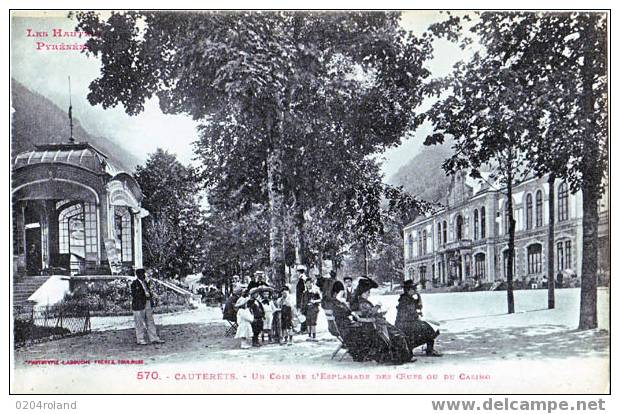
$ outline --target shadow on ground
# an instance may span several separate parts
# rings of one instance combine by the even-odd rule
[[[212,358],[222,359],[226,358],[239,359],[249,357],[264,361],[298,363],[301,359],[307,363],[334,364],[352,363],[348,356],[331,361],[331,356],[338,344],[337,340],[327,334],[320,342],[307,343],[304,336],[296,336],[296,345],[289,347],[270,345],[259,349],[239,350],[239,340],[225,336],[226,326],[221,323],[165,325],[158,328],[161,336],[167,343],[142,346],[136,344],[134,329],[96,332],[84,336],[68,338],[32,345],[15,351],[17,367],[24,366],[25,360],[42,359],[73,360],[78,359],[140,359],[147,363],[200,361]],[[606,357],[609,353],[609,332],[601,330],[583,331],[570,330],[563,326],[553,325],[539,325],[528,330],[521,327],[480,329],[456,333],[442,332],[437,341],[437,348],[445,355],[441,358],[423,358],[423,346],[414,351],[418,364],[435,364],[497,360],[514,360],[561,359],[566,357],[585,356]],[[360,367],[373,363],[359,363]]]

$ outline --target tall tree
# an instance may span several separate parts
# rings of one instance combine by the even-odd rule
[[[162,276],[171,277],[175,275],[184,276],[195,271],[200,262],[201,250],[200,244],[203,231],[203,213],[200,207],[200,184],[195,170],[180,163],[173,154],[157,149],[147,160],[145,164],[137,167],[135,176],[144,194],[143,207],[151,213],[145,220],[144,244],[146,252],[144,264],[155,268]]]
[[[478,52],[468,62],[461,62],[455,66],[454,72],[443,82],[443,87],[437,100],[425,114],[433,125],[435,132],[426,138],[425,145],[431,145],[444,142],[446,135],[454,138],[454,155],[445,161],[443,165],[445,171],[452,174],[462,170],[470,170],[470,174],[475,178],[480,178],[480,169],[489,163],[494,167],[496,177],[505,190],[504,210],[508,216],[508,253],[506,266],[507,280],[507,303],[508,313],[514,313],[513,275],[515,228],[515,221],[513,211],[513,187],[522,173],[523,160],[519,154],[522,140],[529,135],[538,135],[538,108],[530,103],[523,76],[493,56]]]
[[[541,171],[547,171],[556,179],[568,180],[573,193],[581,188],[583,217],[580,320],[579,329],[591,329],[597,326],[596,314],[598,253],[598,201],[602,194],[608,163],[608,112],[607,13],[578,12],[556,13],[537,13],[525,12],[505,13],[489,12],[481,14],[473,30],[490,55],[513,67],[526,78],[533,98],[539,94],[546,98],[540,101],[548,114],[544,121],[545,137],[539,145],[537,136],[532,138],[526,146]]]
[[[202,122],[207,141],[203,149],[215,163],[207,166],[226,170],[212,186],[230,178],[229,163],[239,167],[246,162],[230,162],[231,152],[236,152],[242,161],[249,147],[256,146],[262,161],[255,164],[267,177],[253,188],[260,191],[244,193],[253,197],[261,195],[270,207],[270,261],[279,282],[284,281],[284,259],[283,230],[286,187],[286,158],[290,148],[299,150],[303,147],[287,129],[309,94],[335,96],[333,90],[324,89],[324,85],[335,86],[345,95],[350,91],[369,90],[375,93],[363,95],[358,104],[373,107],[361,124],[391,126],[398,132],[409,119],[409,105],[401,105],[396,98],[414,96],[415,84],[426,73],[420,64],[416,71],[399,69],[397,77],[392,76],[398,62],[406,56],[423,61],[424,54],[404,53],[427,47],[418,40],[406,37],[398,25],[399,13],[305,13],[275,12],[227,13],[133,12],[113,13],[105,22],[94,12],[78,13],[79,28],[95,36],[88,40],[88,52],[102,58],[101,76],[91,83],[90,102],[108,107],[122,103],[129,114],[140,113],[146,100],[156,94],[165,113],[185,113]],[[394,142],[400,139],[400,134],[373,134],[374,138]],[[375,146],[369,134],[357,138],[352,144]],[[333,81],[325,85],[324,80],[331,76]]]

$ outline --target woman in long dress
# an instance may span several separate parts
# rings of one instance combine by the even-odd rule
[[[306,324],[308,331],[308,341],[316,341],[316,327],[319,308],[322,298],[320,290],[314,283],[313,279],[307,278],[305,285],[305,289],[302,295],[302,312],[306,318]]]
[[[377,283],[368,278],[362,278],[359,281],[351,302],[351,309],[356,317],[360,319],[369,321],[374,329],[375,334],[369,339],[374,358],[378,362],[388,362],[400,364],[411,361],[412,353],[409,349],[405,335],[397,328],[386,321],[384,316],[385,312],[380,309],[380,306],[372,304],[368,299],[371,289],[378,287]]]
[[[439,334],[439,331],[434,329],[431,325],[424,321],[420,318],[422,311],[422,303],[421,298],[417,290],[418,285],[411,280],[406,280],[403,285],[404,293],[400,296],[397,308],[397,314],[395,323],[396,327],[405,333],[409,347],[411,350],[426,343],[426,356],[442,356],[439,352],[434,349],[434,344],[435,340]]]

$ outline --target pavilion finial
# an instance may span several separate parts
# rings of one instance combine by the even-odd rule
[[[72,112],[71,91],[71,85],[70,76],[68,76],[69,88],[69,108],[68,113],[70,125],[70,135],[69,140],[70,144],[75,142],[73,135],[73,125]]]

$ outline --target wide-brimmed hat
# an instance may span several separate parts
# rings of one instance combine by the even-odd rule
[[[239,285],[233,289],[233,294],[240,294],[244,291],[245,287],[241,285]]]
[[[237,308],[245,305],[250,299],[250,297],[245,297],[241,296],[237,301],[234,306]]]
[[[415,289],[418,285],[419,284],[413,281],[414,280],[408,279],[410,280],[405,280],[403,284],[403,288],[404,290],[408,290]]]
[[[257,286],[259,287],[252,288],[249,292],[250,296],[251,295],[255,293],[259,293],[259,294],[266,291],[273,293],[274,289],[272,287],[266,286]]]
[[[300,265],[302,264],[298,265],[297,264],[296,269],[298,271],[306,271],[307,269],[305,265]]]
[[[375,288],[379,287],[377,283],[371,279],[366,277],[361,277],[363,278],[360,278],[357,285],[357,289],[359,293],[360,294],[361,294],[374,288]]]

